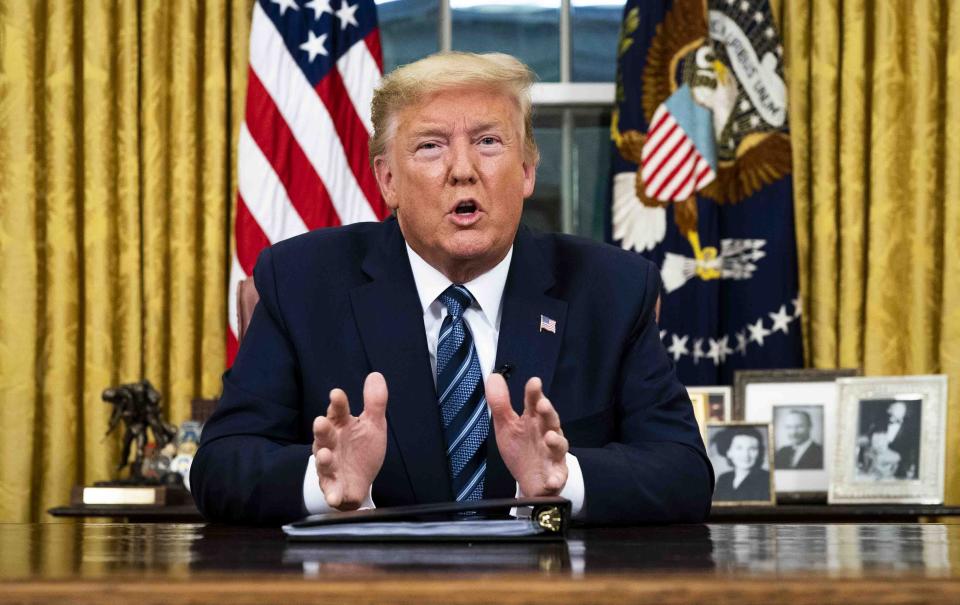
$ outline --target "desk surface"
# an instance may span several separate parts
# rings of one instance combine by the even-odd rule
[[[0,603],[102,603],[109,592],[109,603],[267,603],[498,603],[734,603],[739,604],[788,602],[794,605],[831,602],[882,604],[960,603],[960,525],[916,524],[766,525],[762,524],[574,529],[566,542],[497,544],[329,544],[287,543],[278,529],[207,526],[200,524],[133,524],[64,522],[37,524],[0,524]]]

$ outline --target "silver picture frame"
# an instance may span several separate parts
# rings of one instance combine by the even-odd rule
[[[849,378],[838,379],[838,441],[835,451],[828,500],[832,504],[942,504],[944,499],[945,470],[947,377],[943,375],[921,375],[915,376]]]

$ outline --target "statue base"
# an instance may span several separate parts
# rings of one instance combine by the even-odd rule
[[[148,484],[133,484],[129,482],[117,481],[96,482],[93,486],[75,486],[72,491],[71,498],[71,504],[75,506],[84,505],[132,505],[155,506],[169,506],[186,504],[192,501],[189,492],[181,486],[173,486],[163,485],[158,482],[152,485]]]

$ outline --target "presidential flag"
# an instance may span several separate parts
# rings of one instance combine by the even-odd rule
[[[232,363],[238,348],[236,294],[238,283],[251,274],[259,252],[268,245],[313,229],[385,218],[389,213],[380,195],[368,158],[368,142],[372,129],[370,102],[382,75],[382,55],[374,1],[370,0],[257,0],[252,15],[246,109],[238,143],[238,191],[234,229],[236,246],[231,268],[228,295],[228,364]]]
[[[767,0],[630,0],[626,3],[618,50],[617,97],[610,130],[614,146],[612,197],[608,237],[617,245],[644,255],[659,265],[663,286],[659,334],[684,384],[730,384],[734,369],[802,366],[802,350],[791,179],[791,157],[782,48]]]

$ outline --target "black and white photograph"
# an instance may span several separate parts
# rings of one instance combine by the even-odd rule
[[[863,400],[859,402],[859,426],[857,442],[856,477],[861,480],[913,480],[917,478],[920,461],[920,436],[922,401],[918,398]]]
[[[775,467],[779,470],[792,470],[811,471],[824,469],[824,434],[823,427],[824,405],[790,405],[774,405],[773,412]]]
[[[771,473],[773,468],[771,450],[769,424],[740,423],[713,423],[708,426],[708,453],[715,471],[716,483],[713,500],[713,505],[774,504],[775,500]]]
[[[828,502],[839,504],[942,504],[944,499],[947,430],[946,413],[947,380],[945,375],[921,375],[916,376],[846,378],[838,380],[838,406],[836,456],[827,458],[831,471]]]

